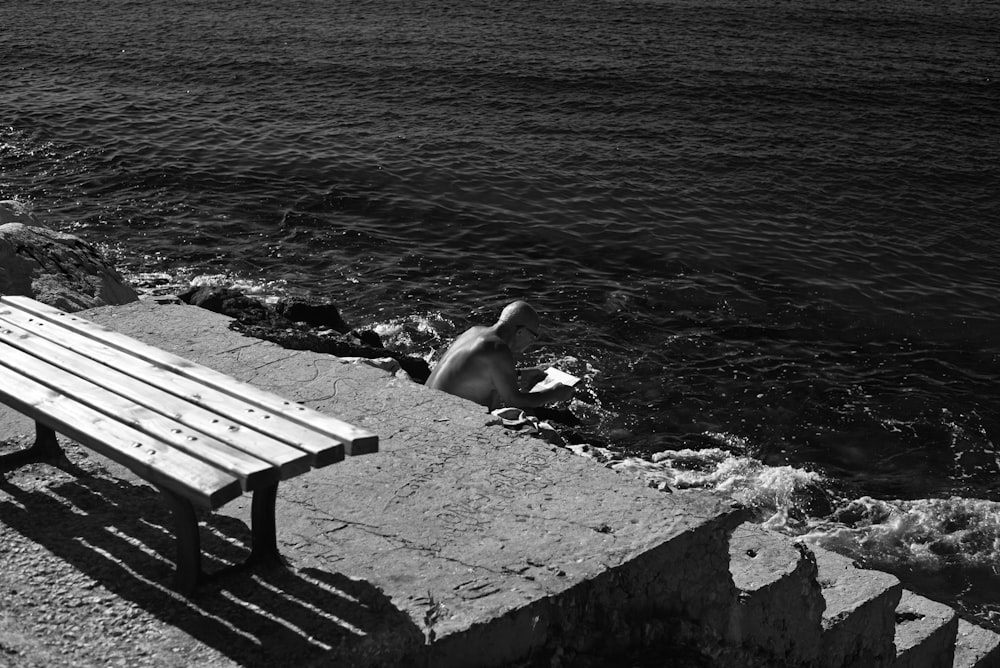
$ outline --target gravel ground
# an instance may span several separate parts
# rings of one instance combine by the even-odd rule
[[[72,464],[59,468],[46,464],[32,464],[0,474],[0,667],[61,666],[199,667],[301,665],[320,658],[341,642],[357,642],[350,617],[380,614],[380,601],[365,601],[356,584],[344,577],[293,568],[268,574],[244,573],[203,587],[192,600],[172,592],[174,542],[170,511],[153,487],[110,474],[104,463],[81,447],[61,441]],[[205,516],[201,535],[207,571],[246,557],[249,531],[244,522],[216,513]],[[0,442],[0,456],[29,444],[27,436]]]

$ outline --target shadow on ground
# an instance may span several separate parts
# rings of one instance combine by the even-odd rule
[[[62,476],[48,465],[36,465],[43,479],[59,479],[42,485],[22,485],[0,468],[0,490],[11,498],[0,501],[0,522],[43,547],[119,597],[132,602],[160,620],[179,629],[237,663],[245,666],[300,665],[324,659],[347,665],[408,664],[406,656],[420,653],[424,641],[422,632],[374,586],[339,574],[308,568],[239,573],[204,586],[190,599],[171,590],[175,544],[172,518],[165,502],[152,488],[93,474],[70,464],[61,466]],[[204,515],[201,534],[205,570],[211,572],[245,559],[249,552],[250,530],[242,521],[217,514]]]

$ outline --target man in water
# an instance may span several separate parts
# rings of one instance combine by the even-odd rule
[[[573,388],[566,385],[557,385],[547,390],[536,392],[525,391],[544,377],[544,372],[537,369],[516,370],[515,359],[537,340],[540,320],[534,309],[524,301],[515,301],[505,307],[496,323],[489,327],[477,326],[469,329],[455,340],[435,367],[426,382],[426,386],[456,395],[486,406],[491,410],[501,407],[536,408],[546,404],[569,400],[574,394]]]

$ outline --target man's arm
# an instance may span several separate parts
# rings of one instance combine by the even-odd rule
[[[546,372],[542,369],[538,367],[525,367],[517,370],[517,381],[519,389],[525,393],[546,377]]]
[[[557,385],[547,390],[538,392],[524,392],[519,389],[517,374],[512,356],[508,350],[494,350],[490,356],[490,365],[493,383],[502,405],[519,408],[535,408],[551,403],[569,400],[574,394],[574,388],[564,385]]]

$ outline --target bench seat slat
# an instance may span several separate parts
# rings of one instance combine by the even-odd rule
[[[110,348],[101,340],[54,324],[50,321],[15,309],[0,308],[0,322],[21,327],[38,336],[167,392],[207,410],[225,415],[227,419],[268,435],[307,454],[311,465],[318,467],[341,461],[344,456],[345,445],[339,440],[290,420],[286,416],[260,408],[257,404],[245,402],[237,395],[220,391],[141,357],[127,355],[121,347]],[[278,400],[293,406],[298,405],[280,398]],[[187,366],[193,363],[177,358]],[[3,297],[0,302],[6,302],[10,297]],[[135,345],[145,345],[135,340]]]
[[[378,438],[373,433],[301,405],[287,401],[276,395],[218,372],[101,326],[25,297],[9,296],[0,298],[0,302],[72,331],[95,339],[178,374],[185,376],[263,409],[283,416],[298,424],[340,441],[352,456],[378,451]]]
[[[134,403],[204,434],[208,435],[234,449],[264,461],[276,468],[282,480],[306,472],[310,467],[309,457],[306,453],[257,431],[234,423],[221,414],[193,405],[173,395],[75,352],[4,320],[0,320],[0,345],[7,344],[118,395]],[[164,439],[172,442],[179,439],[184,450],[186,434],[170,432],[177,438]]]
[[[215,371],[90,322],[22,297],[2,297],[0,301],[6,308],[0,309],[0,318],[28,329],[35,333],[182,397],[211,410],[224,405],[229,407],[225,412],[230,418],[262,431],[314,455],[313,466],[323,466],[343,459],[343,451],[328,451],[333,439],[354,454],[378,451],[378,439],[374,434]],[[273,424],[273,418],[284,422],[279,428]],[[123,358],[114,351],[128,353],[131,358]],[[231,409],[234,401],[240,402],[236,410]]]
[[[235,477],[199,460],[65,396],[61,395],[0,363],[0,398],[15,409],[128,468],[146,480],[182,495],[200,507],[215,509],[243,494],[240,483]]]
[[[278,470],[267,463],[204,434],[197,432],[79,377],[65,372],[16,348],[4,345],[0,364],[24,378],[29,379],[103,415],[109,420],[129,426],[133,429],[228,473],[240,480],[244,490],[251,490],[278,483]],[[105,427],[105,422],[93,436],[100,438]]]

